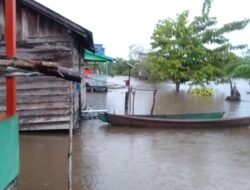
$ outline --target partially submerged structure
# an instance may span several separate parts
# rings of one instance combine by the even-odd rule
[[[86,77],[85,75],[86,81],[86,91],[99,91],[103,92],[104,90],[106,93],[107,89],[107,84],[108,68],[108,64],[113,61],[113,58],[103,55],[105,54],[98,53],[94,53],[87,50],[85,50],[84,55],[84,62],[85,62],[87,66],[91,67],[92,71],[91,69],[92,72],[89,72],[89,69],[91,68],[87,68],[88,69],[88,73],[87,71],[86,73],[86,67],[85,66],[85,70]],[[101,51],[104,53],[104,50]]]
[[[83,60],[83,53],[85,49],[94,52],[94,47],[92,33],[88,30],[76,24],[33,0],[17,0],[16,10],[17,26],[16,30],[17,34],[17,57],[23,59],[49,61],[57,62],[62,66],[82,73],[81,66]],[[85,98],[85,91],[80,88],[86,85],[67,81],[51,76],[35,76],[23,77],[17,77],[17,109],[20,120],[20,130],[29,130],[68,129],[70,125],[76,127],[80,118],[80,111],[83,106]],[[5,37],[4,32],[5,23],[4,18],[4,0],[0,0],[0,55],[4,54]],[[4,94],[5,88],[5,80],[2,76],[0,79],[0,111],[5,111],[4,105],[6,98]]]
[[[26,76],[18,79],[23,81],[25,77],[29,76],[45,74],[50,76],[54,76],[77,82],[81,82],[81,76],[79,72],[73,70],[72,67],[64,67],[55,62],[45,61],[24,60],[16,57],[17,44],[16,37],[17,26],[16,17],[17,11],[16,6],[19,1],[13,0],[5,0],[4,2],[0,0],[0,8],[2,8],[0,18],[4,18],[0,30],[0,34],[1,40],[4,40],[2,48],[4,55],[0,55],[0,70],[2,78],[1,94],[0,98],[2,111],[0,113],[0,185],[0,189],[16,189],[16,179],[19,174],[19,121],[17,113],[16,84],[16,76]],[[25,94],[21,94],[21,98],[18,103],[22,105],[25,100],[29,103],[26,108],[22,109],[18,108],[22,119],[26,116],[36,118],[38,109],[34,106],[35,102],[29,101],[35,99],[37,104],[42,102],[37,98],[42,98],[45,103],[45,98],[40,93],[36,94],[28,93],[38,88],[42,93],[43,89],[39,89],[39,81],[37,79],[36,82],[37,88],[34,87],[33,81],[27,84],[21,81],[19,90],[22,89],[29,91]],[[69,126],[69,144],[68,159],[71,160],[72,150],[72,142],[74,115],[74,96],[70,94],[69,99],[70,110],[69,115],[70,119]],[[75,93],[71,82],[69,93]],[[38,120],[27,120],[29,125]],[[69,163],[69,171],[72,171],[72,165]],[[69,179],[69,189],[73,188]],[[30,51],[27,47],[27,54],[28,56]],[[30,108],[33,111],[26,113]],[[71,179],[71,172],[68,177]],[[44,117],[46,113],[40,115]],[[36,113],[35,116],[32,112]]]

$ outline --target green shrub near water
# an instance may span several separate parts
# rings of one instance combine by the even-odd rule
[[[214,92],[215,91],[211,88],[201,87],[198,87],[191,89],[190,87],[189,92],[190,94],[196,96],[212,96]]]

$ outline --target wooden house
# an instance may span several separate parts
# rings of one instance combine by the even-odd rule
[[[51,61],[56,62],[63,66],[82,73],[81,68],[83,60],[83,53],[85,49],[94,52],[94,47],[92,33],[88,30],[78,25],[40,4],[32,0],[17,0],[16,9],[17,21],[16,19],[17,26],[16,30],[17,34],[17,57],[21,59]],[[76,128],[80,117],[80,111],[84,104],[86,93],[81,87],[86,85],[67,81],[55,77],[41,76],[31,76],[27,77],[17,77],[17,111],[20,121],[20,130],[45,130],[68,129],[71,124]],[[0,0],[0,55],[3,55],[5,51],[4,20],[4,0]],[[0,111],[5,111],[5,77],[0,77]]]

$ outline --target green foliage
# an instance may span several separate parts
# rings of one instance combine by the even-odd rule
[[[227,77],[230,78],[241,78],[250,79],[250,64],[249,62],[245,62],[241,64],[231,64],[226,67],[225,68],[225,72],[227,72]]]
[[[189,62],[188,60],[192,57],[188,56],[197,48],[192,43],[192,28],[188,26],[188,13],[189,12],[185,11],[177,17],[176,21],[169,19],[159,22],[152,36],[153,41],[151,45],[156,51],[150,54],[150,61],[154,63],[155,70],[158,70],[159,75],[160,79],[165,80],[167,77],[170,78],[177,83],[185,82],[189,79],[188,74],[190,71]]]
[[[160,76],[158,71],[161,69],[157,67],[159,66],[154,64],[153,64],[149,58],[148,54],[141,62],[142,63],[138,64],[140,71],[143,71],[143,73],[150,82],[157,82],[163,80],[165,79],[160,77],[162,76]]]
[[[198,87],[189,89],[189,93],[195,96],[212,96],[214,92],[215,91],[211,88],[207,88],[203,86],[204,87]]]
[[[127,75],[128,73],[128,68],[127,61],[121,58],[117,58],[109,67],[109,72],[108,72],[111,76],[118,75]]]
[[[245,63],[247,64],[243,64],[238,66],[234,69],[233,77],[236,78],[241,78],[250,79],[250,65],[249,63]]]
[[[176,19],[172,19],[160,20],[156,26],[151,38],[153,51],[149,55],[149,61],[154,65],[149,67],[153,69],[153,73],[158,75],[158,79],[164,80],[167,78],[172,79],[177,85],[188,81],[192,81],[192,83],[201,85],[210,81],[216,81],[223,77],[223,68],[232,58],[230,50],[235,49],[244,48],[244,45],[233,46],[224,35],[225,34],[237,30],[243,29],[249,23],[249,19],[228,23],[220,28],[216,28],[217,19],[209,16],[212,0],[205,0],[203,4],[202,12],[201,16],[196,16],[192,22],[188,22],[188,11],[185,11],[178,15],[177,15]],[[214,49],[208,48],[212,43],[215,47]]]
[[[129,46],[130,51],[129,54],[129,60],[126,60],[121,58],[117,58],[115,62],[110,66],[109,70],[111,75],[128,75],[129,73],[129,69],[130,67],[131,75],[132,76],[138,76],[138,75],[140,71],[147,72],[147,70],[144,63],[146,59],[147,56],[146,51],[141,45],[136,44],[134,45]]]
[[[234,55],[234,58],[232,55],[231,60],[223,69],[225,78],[231,80],[229,79],[240,78],[250,79],[250,60],[247,54],[244,58],[238,57]]]
[[[128,75],[129,73],[129,67],[131,67],[131,65],[135,65],[136,63],[136,61],[132,60],[126,60],[121,58],[117,58],[111,65],[110,63],[109,70],[108,74],[112,76],[119,75]],[[132,68],[131,71],[131,76],[133,72],[135,73],[135,71],[132,70],[135,68]]]

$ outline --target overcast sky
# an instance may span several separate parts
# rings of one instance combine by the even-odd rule
[[[36,0],[47,7],[62,15],[85,28],[93,32],[94,43],[100,43],[104,45],[105,49],[105,54],[114,58],[118,57],[127,58],[129,51],[129,46],[135,44],[139,44],[149,48],[150,46],[150,39],[158,19],[175,18],[177,14],[185,10],[190,10],[190,20],[201,13],[203,0],[72,0],[68,1],[58,0]],[[210,15],[217,17],[218,23],[220,25],[233,21],[240,20],[246,18],[250,18],[250,12],[249,10],[250,0],[214,0],[212,4],[211,13]],[[234,32],[230,36],[231,42],[235,45],[244,43],[250,45],[250,25],[243,30],[244,31]]]

